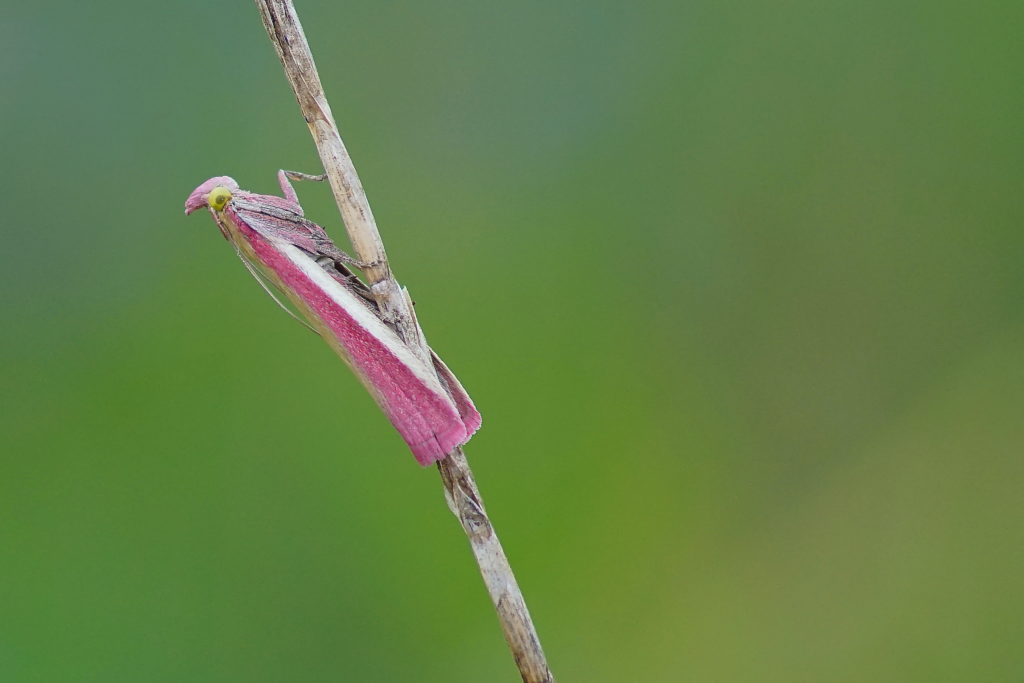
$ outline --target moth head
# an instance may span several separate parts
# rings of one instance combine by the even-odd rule
[[[238,184],[231,178],[226,176],[220,176],[209,179],[196,188],[189,196],[185,204],[185,213],[189,214],[198,209],[207,206],[216,211],[222,211],[235,193],[239,188]]]
[[[209,207],[217,211],[222,211],[232,196],[231,190],[221,184],[211,190],[207,198],[207,203]]]

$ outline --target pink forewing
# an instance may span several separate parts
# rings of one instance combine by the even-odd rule
[[[456,405],[459,414],[465,426],[467,434],[466,441],[478,430],[482,423],[482,418],[469,396],[459,381],[437,354],[431,350],[431,356],[434,367]]]
[[[453,394],[449,397],[436,381],[433,386],[411,367],[408,358],[399,358],[403,346],[396,334],[381,323],[371,331],[352,311],[341,305],[282,250],[282,244],[254,230],[238,212],[229,206],[226,212],[263,266],[275,274],[288,293],[312,312],[332,334],[346,360],[370,391],[420,463],[426,465],[444,457],[456,447],[465,443],[480,424],[480,416],[457,380],[439,360],[434,363]],[[362,301],[356,301],[355,305],[366,306]],[[339,279],[339,286],[347,286]]]

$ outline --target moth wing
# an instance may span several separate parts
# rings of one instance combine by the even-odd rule
[[[324,234],[322,228],[291,212],[246,196],[230,202],[223,214],[229,240],[243,251],[251,265],[257,264],[313,325],[358,376],[423,466],[440,459],[467,441],[480,423],[479,414],[452,373],[439,360],[432,364],[425,362],[402,342],[395,331],[383,321],[367,289],[340,261],[348,259]]]
[[[284,241],[312,253],[318,253],[318,241],[304,223],[308,222],[298,216],[292,219],[279,215],[273,215],[263,211],[250,209],[246,206],[237,208],[237,214],[249,227],[267,239]]]
[[[260,268],[251,262],[233,242],[232,245],[236,253],[247,270],[254,279],[275,303],[291,317],[313,333],[321,337],[321,333],[304,318],[289,307],[281,300],[276,292],[281,292],[276,284],[263,273]]]
[[[432,363],[443,384],[454,401],[460,417],[466,428],[466,439],[473,435],[482,424],[482,418],[466,391],[454,374],[434,351],[430,349]]]
[[[236,208],[237,213],[251,227],[265,237],[285,241],[313,254],[318,254],[343,263],[356,263],[357,261],[335,245],[322,227],[295,213],[283,211],[275,207],[263,206],[250,202],[246,202]]]

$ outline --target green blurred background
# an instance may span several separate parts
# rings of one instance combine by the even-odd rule
[[[560,681],[1024,681],[1024,414],[1024,233],[1022,229],[1024,5],[1008,2],[721,3],[717,2],[309,2],[298,4],[334,108],[371,200],[398,276],[412,291],[428,337],[473,393],[485,424],[467,450]],[[253,283],[207,216],[182,216],[184,197],[209,175],[230,174],[252,191],[274,192],[276,168],[319,169],[311,142],[252,3],[63,3],[10,6],[0,21],[3,352],[0,478],[0,681],[517,681],[463,534],[445,508],[436,472],[420,468],[364,392],[324,344],[289,320]],[[343,235],[326,188],[299,187],[308,214]]]

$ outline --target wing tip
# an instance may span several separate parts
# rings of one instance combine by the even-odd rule
[[[440,432],[435,432],[428,438],[416,444],[409,444],[415,458],[423,466],[428,466],[448,456],[454,449],[467,443],[479,428],[481,423],[480,415],[478,413],[466,419],[460,419],[459,422]]]

